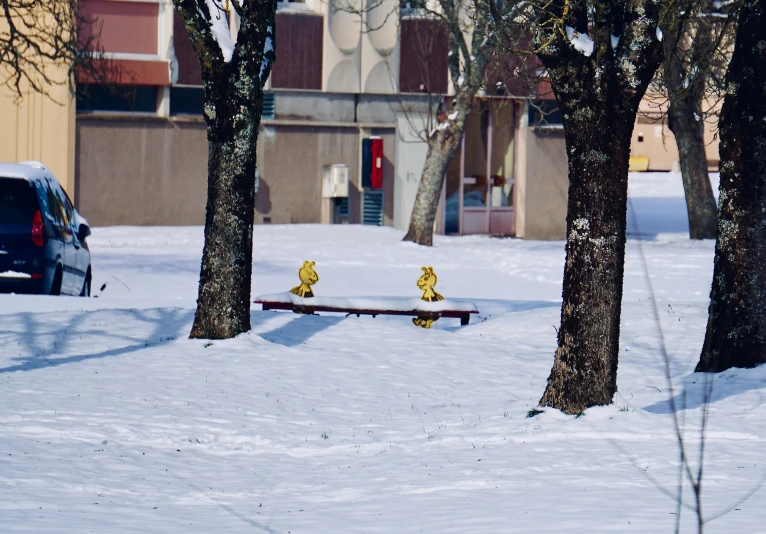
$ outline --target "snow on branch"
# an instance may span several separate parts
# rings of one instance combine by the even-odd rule
[[[219,46],[225,63],[231,61],[236,43],[234,39],[232,38],[228,20],[228,11],[215,0],[205,0],[210,16],[208,20],[210,24],[210,29],[213,38]]]

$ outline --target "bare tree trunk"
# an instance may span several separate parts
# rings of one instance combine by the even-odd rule
[[[707,167],[707,160],[704,142],[704,125],[702,109],[707,77],[702,68],[694,75],[687,73],[683,53],[679,46],[684,39],[692,39],[690,55],[694,58],[705,53],[710,44],[709,28],[699,28],[693,38],[686,35],[687,21],[674,21],[674,25],[668,29],[664,41],[664,81],[670,103],[669,110],[669,125],[677,144],[687,208],[690,239],[714,239],[717,222],[717,209]]]
[[[208,143],[208,185],[205,226],[205,235],[196,312],[190,338],[221,339],[233,337],[250,329],[250,297],[252,266],[252,245],[255,198],[256,143],[263,106],[263,87],[270,73],[275,54],[275,26],[276,0],[250,0],[242,3],[217,0],[173,0],[177,10],[200,61],[205,92],[204,109]],[[236,42],[229,40],[228,9],[236,10],[240,21]]]
[[[628,169],[630,142],[635,114],[614,109],[599,109],[592,105],[565,120],[566,143],[568,154],[569,195],[568,200],[566,258],[563,286],[563,300],[555,361],[540,405],[555,407],[567,413],[578,413],[590,406],[610,404],[616,389],[621,301],[622,296],[626,231]],[[603,128],[602,124],[609,124],[610,128]]]
[[[460,100],[465,104],[465,109],[455,109],[454,113],[458,114],[454,121],[445,122],[439,125],[429,140],[427,154],[412,212],[408,231],[402,240],[414,242],[421,245],[432,246],[435,219],[446,170],[450,161],[456,154],[463,138],[466,119],[470,110],[470,100]]]
[[[588,28],[588,16],[583,3],[575,12],[577,33],[584,34],[590,31],[593,36],[593,54],[584,55],[560,34],[554,34],[538,55],[549,73],[552,87],[562,114],[568,159],[569,195],[568,199],[566,257],[563,283],[561,321],[554,363],[540,405],[553,407],[570,414],[578,413],[589,407],[611,403],[616,389],[626,233],[627,187],[631,136],[639,103],[661,61],[662,47],[655,35],[656,29],[652,20],[657,18],[657,7],[653,2],[638,2],[612,5],[614,13],[620,12],[626,25],[617,33],[622,35],[619,45],[610,44],[611,34],[616,31],[607,19],[597,17],[599,24]],[[547,37],[538,33],[537,40],[542,41]]]
[[[222,124],[208,123],[208,186],[205,227],[205,237],[196,314],[191,334],[191,338],[225,339],[250,330],[250,298],[252,263],[252,243],[254,215],[257,126],[261,115],[253,113],[238,113],[235,118]],[[218,110],[232,104],[224,99]],[[219,98],[229,99],[224,89]]]
[[[727,91],[719,124],[721,165],[719,218],[708,325],[700,360],[695,371],[719,372],[732,367],[751,367],[766,362],[766,0],[754,0],[743,4],[732,59],[727,72]]]
[[[434,223],[445,172],[450,160],[456,153],[464,135],[465,122],[471,111],[474,97],[484,82],[486,67],[493,46],[497,46],[490,5],[486,0],[473,1],[472,9],[458,1],[438,0],[442,12],[440,16],[446,25],[450,49],[448,64],[453,86],[456,90],[449,115],[429,134],[427,155],[408,230],[403,240],[431,246],[433,241]],[[466,33],[471,33],[471,46],[469,51]],[[470,20],[471,32],[466,32],[466,20]]]
[[[707,160],[704,139],[704,123],[701,118],[701,113],[696,111],[685,102],[675,104],[672,96],[669,113],[671,118],[670,123],[678,148],[680,164],[688,215],[690,239],[714,239],[717,223],[717,208],[707,166]]]

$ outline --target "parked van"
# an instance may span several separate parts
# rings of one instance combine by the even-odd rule
[[[58,295],[58,294],[89,296],[92,276],[90,252],[86,240],[91,231],[87,221],[77,213],[66,193],[51,172],[40,162],[23,162],[19,163],[0,163],[0,292],[31,293]]]

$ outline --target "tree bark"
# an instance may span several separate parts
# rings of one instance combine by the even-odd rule
[[[719,215],[708,325],[699,363],[695,370],[699,372],[718,372],[734,367],[751,367],[766,362],[766,0],[753,0],[743,4],[732,58],[727,73],[727,91],[719,123],[721,160],[720,167]]]
[[[448,164],[457,152],[463,138],[466,120],[470,111],[472,97],[465,96],[455,100],[452,113],[457,113],[456,118],[439,124],[429,139],[427,154],[411,216],[408,231],[403,240],[426,246],[432,246],[433,242],[434,225],[445,174]]]
[[[662,49],[655,37],[655,29],[649,21],[656,18],[656,6],[650,2],[634,2],[625,15],[626,23],[618,49],[610,46],[610,25],[593,28],[594,48],[592,55],[587,56],[574,49],[572,45],[555,35],[539,55],[548,72],[563,120],[568,159],[569,195],[568,199],[566,257],[563,283],[561,321],[554,363],[540,405],[553,407],[570,414],[579,413],[590,406],[611,404],[616,388],[626,229],[628,171],[631,135],[639,103],[661,60]],[[582,12],[579,26],[583,32],[587,31],[587,17]]]
[[[208,184],[205,226],[205,235],[196,312],[190,338],[219,339],[231,338],[250,329],[250,297],[252,266],[252,244],[255,201],[256,144],[263,107],[263,87],[270,73],[275,54],[275,26],[276,0],[252,0],[240,3],[203,0],[173,0],[200,62],[204,87],[204,116],[207,128],[208,150]],[[235,9],[240,20],[236,42],[227,42],[228,24],[224,22],[214,31],[212,24],[228,20],[227,8]]]
[[[674,105],[672,97],[669,111],[671,128],[677,144],[689,224],[690,239],[714,239],[717,225],[717,208],[707,166],[706,151],[704,141],[704,125],[699,111],[695,111],[687,102]]]
[[[539,405],[555,407],[567,413],[578,413],[590,406],[610,404],[616,389],[621,301],[622,297],[626,230],[627,194],[630,142],[635,115],[615,109],[598,109],[591,104],[584,112],[565,120],[565,132],[568,160],[569,192],[567,214],[566,262],[564,271],[561,325],[558,331],[558,347],[548,383]],[[601,124],[611,124],[608,130]]]
[[[208,184],[205,227],[205,237],[196,312],[190,338],[225,339],[250,330],[250,297],[252,266],[252,245],[255,199],[255,178],[257,130],[261,114],[231,110],[235,115],[234,120],[208,124]],[[224,111],[232,103],[231,92],[224,89],[220,94],[216,113]]]
[[[707,160],[704,139],[704,124],[702,110],[702,102],[705,95],[706,83],[705,66],[700,67],[694,75],[687,73],[684,61],[684,51],[680,49],[680,43],[685,39],[692,39],[690,56],[695,57],[704,53],[710,45],[709,28],[698,28],[697,34],[692,37],[687,35],[687,21],[673,21],[673,26],[668,28],[663,42],[665,55],[664,60],[663,75],[669,101],[669,126],[674,135],[678,150],[688,216],[690,239],[714,239],[717,223],[717,209],[707,167]]]

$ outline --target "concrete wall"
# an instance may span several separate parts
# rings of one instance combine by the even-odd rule
[[[151,118],[97,119],[79,115],[77,122],[76,134],[77,150],[76,179],[76,201],[79,211],[95,226],[122,225],[196,225],[204,223],[207,182],[207,143],[203,122],[173,122]]]
[[[349,222],[356,223],[360,222],[359,167],[359,129],[352,125],[343,128],[331,127],[316,127],[270,124],[262,126],[258,147],[260,184],[256,209],[256,223],[267,221],[275,224],[294,223],[317,223],[321,221],[321,175],[323,166],[334,164],[346,164],[349,168],[350,185],[349,189],[350,213]]]
[[[568,190],[567,161],[563,129],[528,128],[519,137],[519,156],[525,160],[518,162],[518,172],[524,176],[517,175],[517,204],[518,208],[517,223],[517,236],[529,239],[551,240],[565,238]]]
[[[91,117],[80,114],[76,128],[77,154],[75,200],[79,210],[95,226],[124,225],[196,225],[204,223],[207,188],[207,146],[205,126],[201,120],[186,120],[131,117]],[[268,121],[261,126],[257,156],[260,180],[256,199],[255,224],[317,223],[322,221],[321,175],[323,166],[339,163],[348,165],[350,178],[349,223],[359,223],[361,219],[361,203],[359,182],[361,133],[358,126],[316,126],[278,121]],[[393,221],[395,136],[393,128],[372,128],[362,133],[382,137],[384,144],[383,168],[385,201],[384,224],[391,225]]]

